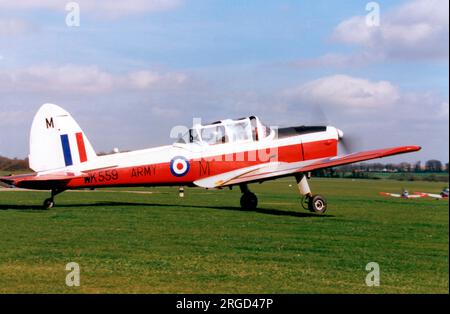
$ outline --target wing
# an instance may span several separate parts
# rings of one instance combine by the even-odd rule
[[[36,173],[32,174],[19,175],[13,176],[0,177],[0,181],[10,186],[13,186],[21,188],[41,190],[46,190],[56,188],[63,188],[70,180],[84,176],[70,172],[54,172],[56,173],[46,174],[40,175]]]
[[[427,193],[428,196],[436,199],[443,199],[442,195],[438,194],[435,194]]]
[[[333,167],[362,161],[417,151],[421,149],[419,146],[403,146],[391,148],[367,151],[341,156],[304,161],[290,163],[284,162],[272,162],[244,168],[194,181],[197,186],[208,188],[214,188],[248,182],[254,182],[263,181],[302,172],[307,172],[320,169]]]
[[[407,198],[422,198],[426,196],[420,195],[408,195]]]
[[[423,197],[429,197],[437,199],[443,199],[445,198],[441,196],[443,195],[438,194],[426,193],[419,192],[415,192],[416,195],[421,195]]]
[[[399,198],[402,197],[400,194],[390,193],[382,192],[378,193],[383,196],[387,196]]]
[[[382,149],[354,153],[347,155],[328,158],[321,159],[306,167],[301,171],[310,171],[319,169],[332,167],[339,166],[372,159],[381,158],[394,155],[408,153],[421,150],[421,146],[400,146],[402,147],[397,147]]]

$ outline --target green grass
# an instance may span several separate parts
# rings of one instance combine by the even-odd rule
[[[387,180],[311,179],[313,191],[327,196],[329,208],[325,216],[313,215],[301,209],[294,180],[284,179],[250,187],[259,197],[259,209],[255,211],[243,211],[239,209],[239,189],[217,191],[194,189],[186,189],[186,198],[179,198],[176,188],[133,189],[137,191],[155,192],[151,194],[128,193],[123,189],[112,189],[89,192],[66,192],[56,197],[57,207],[47,211],[37,209],[48,193],[38,192],[0,192],[0,293],[448,293],[449,202],[429,199],[406,200],[380,197],[378,191],[400,192],[403,185],[411,191],[439,192],[443,183],[419,182],[400,182]],[[65,286],[66,264],[73,261],[79,263],[81,270],[81,286],[73,288]],[[373,261],[379,263],[381,271],[381,286],[369,288],[365,284],[366,264]]]

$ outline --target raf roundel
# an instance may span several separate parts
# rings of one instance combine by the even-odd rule
[[[181,177],[187,174],[190,168],[190,166],[189,162],[186,158],[181,156],[173,157],[170,163],[170,168],[171,172],[174,176]]]

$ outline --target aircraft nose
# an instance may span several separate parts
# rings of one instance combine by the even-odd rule
[[[344,133],[341,129],[337,128],[336,129],[338,136],[339,139],[342,139],[344,135]]]

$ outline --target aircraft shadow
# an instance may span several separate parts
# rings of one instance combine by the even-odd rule
[[[98,202],[90,204],[64,204],[59,206],[62,207],[70,208],[79,207],[103,207],[140,206],[174,207],[199,208],[207,208],[219,210],[223,210],[245,212],[255,212],[261,214],[279,216],[306,217],[322,218],[335,217],[332,215],[320,215],[311,213],[280,210],[263,208],[259,208],[252,210],[240,208],[242,207],[222,206],[213,206],[207,205],[203,206],[197,205],[173,204],[151,203],[116,202],[109,201],[107,202]],[[36,211],[46,211],[41,206],[33,205],[16,205],[0,204],[0,210],[13,210]],[[53,210],[58,209],[58,205]]]
[[[43,211],[45,210],[41,207],[43,206],[31,205],[16,205],[0,204],[0,210],[14,210],[33,211]]]

